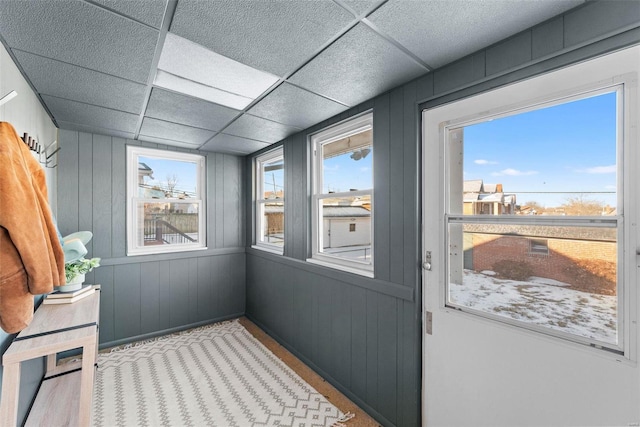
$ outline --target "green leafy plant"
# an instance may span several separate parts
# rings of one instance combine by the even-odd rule
[[[95,268],[100,266],[100,258],[95,258],[89,259],[81,258],[81,259],[65,264],[65,275],[67,283],[71,282],[76,276],[81,274],[85,274],[91,271]]]

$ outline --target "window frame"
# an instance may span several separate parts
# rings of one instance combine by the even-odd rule
[[[282,159],[284,171],[286,175],[286,168],[284,150],[283,145],[255,157],[253,161],[253,173],[254,171],[253,184],[254,216],[253,224],[254,228],[253,248],[262,250],[280,255],[284,255],[284,248],[286,241],[281,245],[272,244],[261,240],[263,223],[262,206],[272,200],[258,197],[264,195],[263,166],[266,163],[270,163]],[[276,200],[283,203],[283,211],[286,211],[286,177],[283,183],[283,191],[284,197]],[[286,236],[286,222],[283,226],[283,236]]]
[[[337,124],[321,130],[309,136],[311,148],[312,165],[311,172],[311,210],[312,214],[311,235],[311,257],[306,261],[328,267],[373,278],[374,274],[374,212],[375,208],[374,197],[375,184],[373,166],[372,170],[372,188],[364,190],[326,193],[322,193],[324,181],[323,166],[323,158],[320,154],[324,146],[356,134],[371,130],[372,134],[371,148],[374,144],[373,131],[373,111],[368,111]],[[323,200],[328,198],[354,197],[369,195],[371,201],[370,224],[371,247],[369,262],[364,262],[356,260],[350,260],[325,253],[321,250],[320,246],[323,240],[323,223],[319,219],[324,217],[321,213]]]
[[[132,145],[127,145],[126,154],[127,173],[126,178],[126,198],[127,202],[126,217],[127,251],[127,256],[149,255],[203,250],[207,250],[206,239],[207,234],[206,227],[206,157],[202,155],[177,151],[169,151]],[[149,202],[154,203],[160,200],[177,203],[184,203],[184,199],[175,198],[159,199],[149,199],[137,197],[138,191],[138,163],[141,156],[184,162],[195,163],[196,167],[196,198],[188,200],[193,204],[198,204],[198,241],[193,243],[141,246],[137,244],[139,238],[137,225],[138,221],[138,204]]]
[[[604,227],[615,225],[617,240],[617,329],[618,341],[615,345],[569,333],[496,315],[472,308],[451,303],[449,299],[449,289],[451,262],[451,255],[445,257],[444,277],[441,307],[502,324],[509,325],[569,341],[608,351],[629,357],[630,351],[630,332],[636,316],[631,313],[630,284],[634,276],[629,260],[625,255],[629,242],[633,239],[625,223],[625,215],[636,216],[630,201],[630,176],[637,176],[630,164],[631,160],[622,154],[630,152],[629,147],[632,142],[628,128],[630,115],[635,114],[635,103],[628,100],[634,97],[633,73],[624,76],[619,76],[613,81],[600,82],[562,91],[545,97],[531,99],[515,105],[508,105],[470,116],[444,122],[440,126],[441,139],[444,146],[446,186],[444,190],[445,198],[444,227],[445,239],[445,253],[449,253],[450,236],[449,227],[453,224],[491,224],[569,226]],[[458,161],[455,154],[460,150],[451,148],[450,138],[456,138],[454,133],[463,127],[499,118],[536,110],[554,105],[562,104],[596,95],[611,92],[617,92],[616,108],[618,117],[616,125],[617,189],[617,216],[557,216],[535,217],[505,215],[497,222],[498,215],[466,215],[451,212],[453,200],[452,187],[461,178],[453,178],[452,169],[457,167]]]

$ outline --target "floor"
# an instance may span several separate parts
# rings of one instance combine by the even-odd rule
[[[347,427],[378,427],[381,425],[377,422],[340,392],[273,339],[247,318],[242,317],[239,322],[258,340],[285,363],[310,385],[325,396],[328,400],[345,414],[349,412],[356,414],[354,418],[345,423]]]
[[[340,392],[273,339],[256,325],[245,317],[241,317],[239,321],[252,335],[315,389],[322,394],[334,405],[345,414],[350,412],[356,415],[353,418],[345,423],[345,427],[382,427],[377,422]],[[101,352],[107,352],[112,349],[102,349]]]

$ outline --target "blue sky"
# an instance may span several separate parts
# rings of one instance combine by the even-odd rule
[[[495,120],[464,127],[464,180],[482,179],[486,183],[503,183],[504,193],[516,193],[518,205],[534,200],[546,207],[560,206],[568,197],[583,196],[591,200],[595,200],[615,206],[616,194],[586,194],[590,192],[616,192],[616,93],[609,93],[601,95]],[[553,194],[549,192],[566,192],[563,194]],[[524,192],[540,192],[535,194],[529,194]]]
[[[178,178],[176,189],[177,191],[189,193],[195,193],[197,176],[196,177],[197,164],[181,161],[152,158],[144,156],[140,156],[138,161],[148,165],[153,171],[154,180],[145,179],[145,183],[152,186],[157,185],[162,188],[166,188],[167,176],[173,177],[174,173]]]
[[[367,156],[357,161],[351,158],[351,152],[324,160],[323,164],[324,168],[324,183],[322,191],[325,193],[329,191],[339,192],[350,191],[351,189],[364,190],[373,189],[373,178],[372,169],[373,149]]]

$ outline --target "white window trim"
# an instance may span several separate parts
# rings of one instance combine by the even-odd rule
[[[618,327],[619,337],[618,346],[602,343],[575,335],[492,315],[465,307],[453,306],[447,302],[447,290],[449,265],[449,257],[445,256],[443,275],[447,278],[443,283],[439,305],[441,309],[455,308],[461,316],[474,316],[531,331],[598,349],[607,349],[623,355],[628,360],[636,360],[637,354],[635,349],[638,309],[635,296],[637,291],[632,288],[637,279],[634,263],[629,251],[635,251],[636,240],[633,227],[629,227],[629,219],[638,218],[638,208],[632,194],[637,194],[640,187],[636,184],[639,179],[636,162],[640,153],[635,146],[638,137],[632,123],[637,127],[638,75],[633,72],[566,89],[567,81],[561,81],[561,89],[557,92],[540,98],[537,91],[530,91],[528,100],[514,104],[495,108],[476,107],[480,113],[441,122],[439,128],[442,141],[446,141],[450,130],[496,118],[537,109],[554,103],[559,104],[582,98],[587,94],[594,94],[617,91],[619,117],[617,149],[618,172],[618,215],[613,217],[574,217],[547,217],[540,222],[561,225],[578,225],[585,224],[605,226],[615,223],[617,228],[618,250],[618,305]],[[445,235],[450,220],[458,221],[464,218],[474,222],[491,222],[491,218],[445,214]],[[445,191],[445,205],[448,212],[450,204],[449,196],[450,192],[448,187]],[[509,219],[500,218],[508,223],[521,223],[521,218],[513,217]],[[445,161],[445,168],[451,168],[451,161]],[[445,149],[444,155],[451,160],[451,154]],[[450,171],[446,171],[446,176],[450,177]],[[450,145],[445,142],[444,148]]]
[[[307,258],[308,262],[374,278],[374,188],[365,190],[330,193],[321,193],[323,186],[323,158],[317,154],[321,151],[322,146],[365,131],[373,129],[373,113],[370,111],[321,131],[310,136],[313,160],[312,173],[312,215],[311,258]],[[321,241],[319,237],[324,232],[321,220],[321,201],[326,198],[352,197],[352,196],[370,195],[371,199],[371,253],[369,262],[363,262],[355,260],[349,260],[328,254],[322,252],[319,246]]]
[[[282,159],[284,163],[284,148],[281,146],[277,148],[254,158],[254,176],[253,180],[254,184],[254,241],[252,248],[280,255],[284,255],[284,245],[281,246],[261,241],[260,236],[264,235],[262,231],[263,223],[263,217],[261,214],[261,207],[270,200],[259,197],[264,194],[264,184],[262,181],[263,174],[262,172],[263,164]],[[286,208],[286,189],[284,189],[285,193],[283,199],[278,199]],[[286,236],[286,228],[284,232]]]
[[[126,217],[127,239],[127,256],[132,256],[182,252],[200,250],[206,250],[206,190],[205,186],[206,176],[206,160],[204,156],[200,155],[175,151],[168,151],[130,145],[127,148],[127,173],[126,178],[127,184],[127,208]],[[158,199],[143,199],[137,197],[138,191],[138,156],[143,156],[196,163],[197,167],[197,185],[199,198],[189,202],[199,205],[198,243],[162,245],[144,247],[136,244],[137,238],[136,226],[138,218],[137,202],[158,202]],[[167,201],[184,202],[183,199],[174,198],[172,199],[162,199]]]

